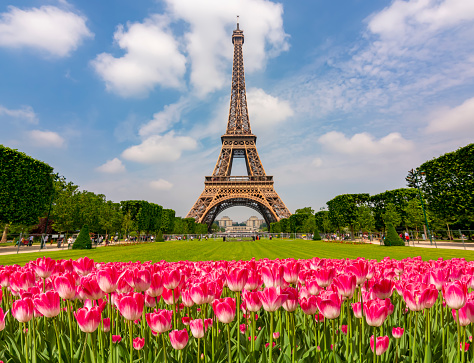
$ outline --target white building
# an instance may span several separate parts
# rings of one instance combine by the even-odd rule
[[[255,230],[255,231],[259,230],[262,224],[265,223],[264,219],[259,219],[259,218],[255,216],[251,216],[246,222],[246,226],[251,228]]]
[[[231,226],[232,226],[233,222],[228,216],[224,216],[219,220],[217,220],[219,227],[224,228]]]

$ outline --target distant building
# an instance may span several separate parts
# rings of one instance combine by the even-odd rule
[[[226,228],[227,227],[232,226],[233,222],[228,216],[224,216],[219,220],[217,220],[218,226],[222,228]]]
[[[255,231],[259,230],[262,224],[265,223],[264,219],[259,219],[259,218],[255,216],[251,216],[246,222],[246,226],[251,228],[255,230]]]
[[[256,231],[254,228],[247,226],[229,226],[225,228],[225,232],[228,233],[252,233]]]

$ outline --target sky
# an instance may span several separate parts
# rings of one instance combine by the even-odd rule
[[[266,173],[274,176],[275,189],[290,211],[309,206],[317,211],[337,195],[349,193],[377,193],[405,186],[407,171],[428,160],[474,142],[474,1],[460,0],[314,0],[288,1],[248,0],[165,0],[115,1],[15,0],[0,3],[0,144],[17,149],[53,166],[55,171],[86,190],[106,195],[108,200],[143,199],[175,210],[184,218],[204,188],[204,176],[212,174],[221,146],[220,136],[226,131],[229,107],[233,49],[231,38],[238,14],[245,38],[243,50],[250,124],[257,138],[257,148]],[[236,207],[222,213],[241,222],[256,213],[249,208]],[[236,160],[232,175],[245,175],[244,164]]]

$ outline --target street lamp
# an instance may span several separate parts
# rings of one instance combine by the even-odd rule
[[[408,176],[406,178],[407,183],[409,187],[414,187],[418,189],[420,201],[421,203],[424,216],[425,222],[431,245],[433,244],[432,237],[429,226],[427,218],[423,200],[419,184],[418,177],[425,175],[425,172],[412,169],[408,172]]]

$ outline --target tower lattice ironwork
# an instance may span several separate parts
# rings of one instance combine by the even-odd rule
[[[195,218],[196,222],[206,224],[210,227],[219,213],[228,208],[235,206],[245,206],[254,209],[263,216],[268,226],[273,222],[278,221],[291,215],[289,211],[274,189],[273,177],[266,174],[258,154],[256,146],[256,137],[251,131],[247,105],[242,46],[244,42],[243,30],[239,30],[239,23],[237,23],[237,29],[233,31],[232,40],[234,47],[232,82],[229,116],[226,133],[221,137],[222,145],[221,151],[212,175],[205,177],[205,189],[187,215],[187,218]],[[232,165],[235,158],[244,158],[247,171],[247,176],[231,176]]]

